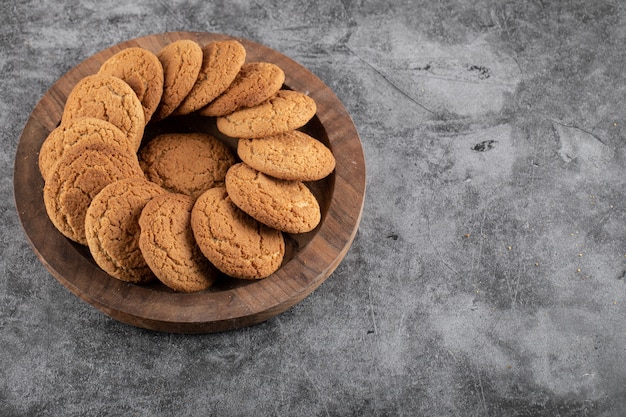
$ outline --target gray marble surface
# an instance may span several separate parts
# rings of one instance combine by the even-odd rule
[[[427,1],[147,1],[82,0],[63,2],[26,0],[0,3],[0,415],[5,416],[261,416],[626,416],[626,187],[624,141],[626,133],[626,6],[618,0],[529,1],[455,0]],[[17,217],[13,196],[13,163],[19,137],[32,108],[58,78],[89,55],[125,40],[162,31],[216,31],[266,44],[306,66],[334,90],[352,116],[360,134],[367,162],[367,196],[360,229],[348,254],[333,275],[309,297],[285,313],[259,325],[225,333],[190,336],[155,333],[116,322],[71,294],[48,273],[31,249]]]

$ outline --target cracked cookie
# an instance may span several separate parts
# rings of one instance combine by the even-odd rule
[[[186,292],[202,291],[210,287],[218,277],[218,271],[201,252],[194,238],[191,226],[191,213],[195,200],[187,195],[169,193],[155,197],[144,206],[139,219],[140,232],[139,247],[147,264],[161,282],[175,291]]]
[[[300,181],[290,181],[277,179],[264,174],[248,166],[244,163],[239,163],[232,166],[226,174],[225,186],[230,198],[237,207],[258,221],[268,226],[287,233],[303,233],[313,230],[321,220],[321,214],[318,201],[309,189]]]
[[[252,107],[261,103],[270,98],[278,92],[284,83],[285,77],[284,73],[281,68],[274,64],[263,62],[250,62],[243,65],[232,83],[223,93],[210,103],[197,112],[204,116],[221,116],[226,115],[242,108]]]
[[[173,115],[183,115],[191,113],[203,107],[212,101],[227,89],[233,81],[244,63],[246,55],[245,49],[241,43],[235,40],[225,40],[212,42],[202,47],[203,57],[203,62],[196,81],[194,85],[189,93],[178,107],[174,110]]]
[[[153,121],[158,121],[167,117],[176,109],[189,93],[197,80],[203,60],[203,54],[201,46],[196,41],[182,39],[171,43],[162,48],[156,56],[162,64],[164,76],[163,91],[161,101],[153,117]]]
[[[92,201],[105,186],[120,179],[136,176],[143,178],[143,174],[135,154],[110,145],[99,143],[91,143],[72,147],[56,162],[44,186],[43,195],[44,202],[48,216],[57,229],[68,238],[86,246],[85,223],[86,212]]]
[[[55,162],[71,147],[80,144],[101,143],[113,145],[133,153],[135,152],[134,145],[130,142],[125,134],[114,125],[104,120],[90,117],[80,117],[71,121],[54,129],[45,139],[40,149],[38,163],[41,174],[45,181],[49,175]]]
[[[239,110],[217,118],[217,127],[220,132],[228,136],[238,138],[258,138],[277,134],[300,128],[306,124],[316,113],[316,103],[312,98],[302,93],[290,90],[279,90],[275,96],[256,106]]]
[[[210,135],[201,133],[172,133],[159,135],[146,144],[139,152],[139,162],[148,179],[158,184],[169,191],[189,195],[196,198],[206,190],[218,184],[222,184],[228,168],[235,163],[235,159],[229,148],[219,140]]]
[[[202,194],[197,200],[192,210],[191,223],[195,239],[203,254],[222,272],[232,277],[243,279],[262,279],[274,273],[281,265],[285,252],[285,243],[281,232],[260,223],[239,209],[231,200],[224,187],[215,187]]]
[[[160,61],[155,54],[148,50],[140,47],[130,47],[120,51],[106,60],[101,66],[98,72],[100,74],[107,74],[119,78],[124,81],[130,86],[143,106],[145,123],[147,124],[160,103],[163,92],[164,76],[163,68]]]
[[[322,179],[329,175],[335,168],[335,159],[331,151],[323,143],[303,132],[295,130],[288,132],[256,139],[239,139],[237,146],[237,153],[240,159],[249,166],[259,171],[276,178],[287,180],[314,181]]]
[[[148,181],[141,177],[133,177],[114,182],[106,186],[95,196],[86,212],[85,221],[85,230],[87,243],[95,262],[108,274],[123,281],[135,283],[143,283],[152,281],[155,277],[142,255],[139,245],[140,228],[139,219],[143,208],[152,199],[167,192],[157,185]]]
[[[88,116],[105,120],[113,124],[125,133],[133,145],[135,150],[139,149],[143,136],[145,125],[145,118],[143,108],[136,94],[128,84],[119,78],[104,74],[95,74],[83,78],[75,85],[68,96],[61,119],[61,124],[66,124],[75,118]]]

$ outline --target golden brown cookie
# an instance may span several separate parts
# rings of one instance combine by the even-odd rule
[[[145,128],[145,118],[143,108],[136,94],[128,84],[120,79],[106,74],[94,74],[81,79],[74,87],[69,94],[63,111],[61,124],[66,124],[73,119],[87,116],[102,119],[110,122],[124,132],[133,144],[135,149],[139,149]]]
[[[204,255],[222,272],[232,277],[244,279],[260,279],[269,276],[280,267],[285,251],[285,243],[281,232],[270,228],[258,222],[236,207],[229,197],[224,187],[216,187],[207,191],[198,198],[192,210],[191,219],[192,230],[197,243]]]
[[[183,39],[171,43],[162,48],[157,56],[163,67],[164,77],[163,92],[160,103],[151,120],[157,121],[164,119],[172,113],[189,93],[197,80],[200,69],[202,65],[203,57],[202,49],[198,43],[191,40]]]
[[[40,171],[45,181],[54,164],[65,152],[69,148],[78,144],[94,143],[98,142],[113,145],[131,152],[135,153],[134,145],[129,142],[127,136],[114,125],[104,120],[90,117],[80,117],[56,128],[47,136],[40,149],[38,162]]]
[[[176,108],[172,114],[177,115],[184,115],[195,111],[205,106],[226,90],[235,78],[245,60],[246,54],[245,49],[241,43],[235,40],[225,40],[212,42],[202,47],[203,57],[203,62],[196,82],[189,93],[180,105]]]
[[[230,137],[243,138],[258,138],[282,133],[302,127],[315,115],[316,109],[315,101],[310,97],[302,93],[290,90],[280,90],[277,94],[263,103],[252,107],[239,110],[227,115],[217,118],[217,127],[220,132]]]
[[[319,180],[327,176],[335,169],[335,159],[331,151],[321,142],[303,132],[294,130],[288,132],[256,139],[239,139],[237,147],[237,152],[242,161],[256,170],[277,178],[287,180],[312,181]]]
[[[154,279],[154,275],[146,263],[139,247],[140,230],[138,221],[144,206],[153,198],[167,192],[159,186],[140,177],[133,177],[113,182],[103,188],[92,201],[87,211],[85,219],[85,229],[87,242],[91,253],[95,261],[105,272],[114,277],[127,282],[140,283],[148,282]]]
[[[49,217],[57,229],[68,238],[79,243],[86,245],[85,226],[85,215],[92,200],[106,185],[121,179],[135,176],[144,177],[135,154],[107,144],[97,143],[91,143],[70,147],[53,167],[44,187],[43,193],[44,203]]]
[[[222,184],[226,173],[229,167],[234,164],[235,159],[229,148],[219,140],[208,134],[196,133],[170,133],[159,135],[146,144],[139,152],[140,164],[148,179],[158,184],[169,191],[189,195],[196,198],[206,190],[218,184]]]
[[[160,102],[163,93],[164,75],[163,68],[159,60],[155,54],[148,50],[140,47],[130,47],[120,51],[106,60],[101,66],[98,73],[114,76],[123,80],[133,89],[142,105],[144,112],[145,123],[148,123]]]
[[[263,62],[250,62],[243,65],[231,85],[218,97],[206,106],[199,110],[198,113],[204,116],[222,116],[242,108],[255,106],[270,98],[278,92],[284,83],[285,75],[282,69],[275,64]]]
[[[287,233],[304,233],[312,230],[320,223],[321,215],[318,201],[309,189],[300,181],[292,181],[280,180],[266,175],[248,166],[244,163],[239,163],[232,166],[226,174],[225,186],[229,196],[236,206],[258,221],[268,226]]]
[[[175,291],[192,292],[208,289],[215,281],[219,273],[216,269],[201,252],[195,241],[191,227],[191,213],[195,200],[187,195],[168,193],[154,198],[146,204],[141,213],[139,224],[141,230],[139,240],[139,247],[147,264],[161,282]]]

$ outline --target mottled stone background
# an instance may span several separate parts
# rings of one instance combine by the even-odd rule
[[[414,1],[144,1],[80,0],[64,2],[26,0],[0,3],[0,377],[0,416],[198,416],[621,416],[626,415],[626,285],[626,190],[624,141],[626,122],[626,4],[616,0],[530,1],[462,0]],[[221,32],[266,44],[306,66],[335,91],[353,118],[362,140],[367,162],[367,197],[359,232],[344,262],[316,292],[286,313],[257,326],[220,334],[189,336],[155,333],[117,323],[71,294],[52,277],[32,252],[19,223],[13,200],[13,162],[18,139],[31,110],[56,79],[91,54],[128,39],[159,32],[175,30]]]

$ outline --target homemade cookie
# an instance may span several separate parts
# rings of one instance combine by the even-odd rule
[[[270,176],[286,180],[315,181],[327,177],[335,169],[335,159],[331,151],[320,141],[300,131],[295,130],[258,139],[239,139],[237,147],[237,153],[241,160],[251,167]]]
[[[135,154],[107,144],[99,143],[90,143],[71,147],[64,154],[54,165],[44,187],[43,194],[44,203],[50,220],[61,233],[73,241],[86,245],[85,224],[85,218],[87,210],[93,199],[106,185],[121,179],[135,176],[144,177]]]
[[[101,66],[98,73],[111,75],[121,79],[127,83],[136,94],[143,107],[145,122],[147,124],[160,103],[163,92],[164,78],[163,68],[159,60],[155,54],[148,50],[140,47],[130,47],[120,51],[106,60]]]
[[[178,115],[184,115],[195,111],[203,107],[212,101],[228,88],[235,78],[244,63],[246,55],[245,49],[241,43],[235,40],[224,40],[211,42],[202,48],[203,56],[203,62],[197,78],[196,82],[189,93],[177,109],[171,114]]]
[[[114,125],[104,120],[90,117],[84,117],[71,120],[68,124],[62,125],[56,128],[47,136],[40,149],[38,163],[42,177],[46,180],[54,164],[65,152],[69,148],[77,144],[96,143],[96,142],[110,144],[134,153],[135,152],[134,145],[129,142],[127,136]]]
[[[175,291],[188,292],[200,291],[209,288],[217,278],[219,273],[216,269],[201,252],[195,241],[191,227],[191,213],[195,200],[189,196],[178,194],[169,193],[155,197],[144,206],[139,219],[140,232],[139,247],[147,264],[161,282]]]
[[[128,84],[119,78],[104,74],[94,74],[81,79],[74,87],[68,96],[62,116],[61,124],[66,124],[73,119],[87,116],[102,119],[110,122],[124,132],[134,146],[135,150],[139,149],[145,128],[145,118],[143,108],[136,94]]]
[[[197,243],[203,253],[219,270],[232,277],[244,279],[260,279],[269,276],[280,267],[285,251],[285,243],[281,232],[270,228],[256,221],[235,206],[228,195],[224,187],[216,187],[207,191],[198,198],[192,210],[191,219],[192,230]]]
[[[303,233],[313,230],[321,220],[321,214],[318,201],[309,189],[301,181],[289,181],[277,179],[266,175],[248,166],[244,163],[239,163],[232,166],[226,174],[225,185],[229,196],[233,203],[243,211],[258,221],[268,226],[287,233]]]
[[[123,281],[137,283],[143,283],[153,280],[155,276],[145,261],[139,247],[140,230],[138,221],[144,206],[153,198],[167,192],[159,186],[140,177],[133,177],[113,182],[103,188],[93,199],[86,213],[85,222],[86,239],[91,253],[97,265],[110,275]]]
[[[285,79],[285,75],[282,69],[275,64],[263,62],[250,62],[243,65],[231,85],[218,97],[206,106],[197,112],[204,116],[222,116],[242,108],[255,106],[263,102],[276,94],[283,84]]]
[[[219,140],[208,134],[196,133],[171,133],[159,135],[146,144],[139,152],[140,165],[148,179],[158,184],[169,191],[185,194],[196,198],[206,190],[218,184],[222,184],[226,173],[229,167],[234,164],[235,159],[229,148]]]
[[[200,69],[202,65],[203,57],[202,49],[197,42],[190,40],[183,39],[171,43],[162,48],[157,56],[162,65],[164,76],[163,92],[160,103],[152,118],[155,121],[162,120],[171,114],[180,104],[189,93],[197,80]]]
[[[256,106],[239,110],[227,115],[217,118],[217,127],[220,132],[230,137],[243,138],[258,138],[282,133],[302,127],[315,115],[316,109],[315,101],[310,97],[302,93],[290,90],[279,90],[275,96]]]

